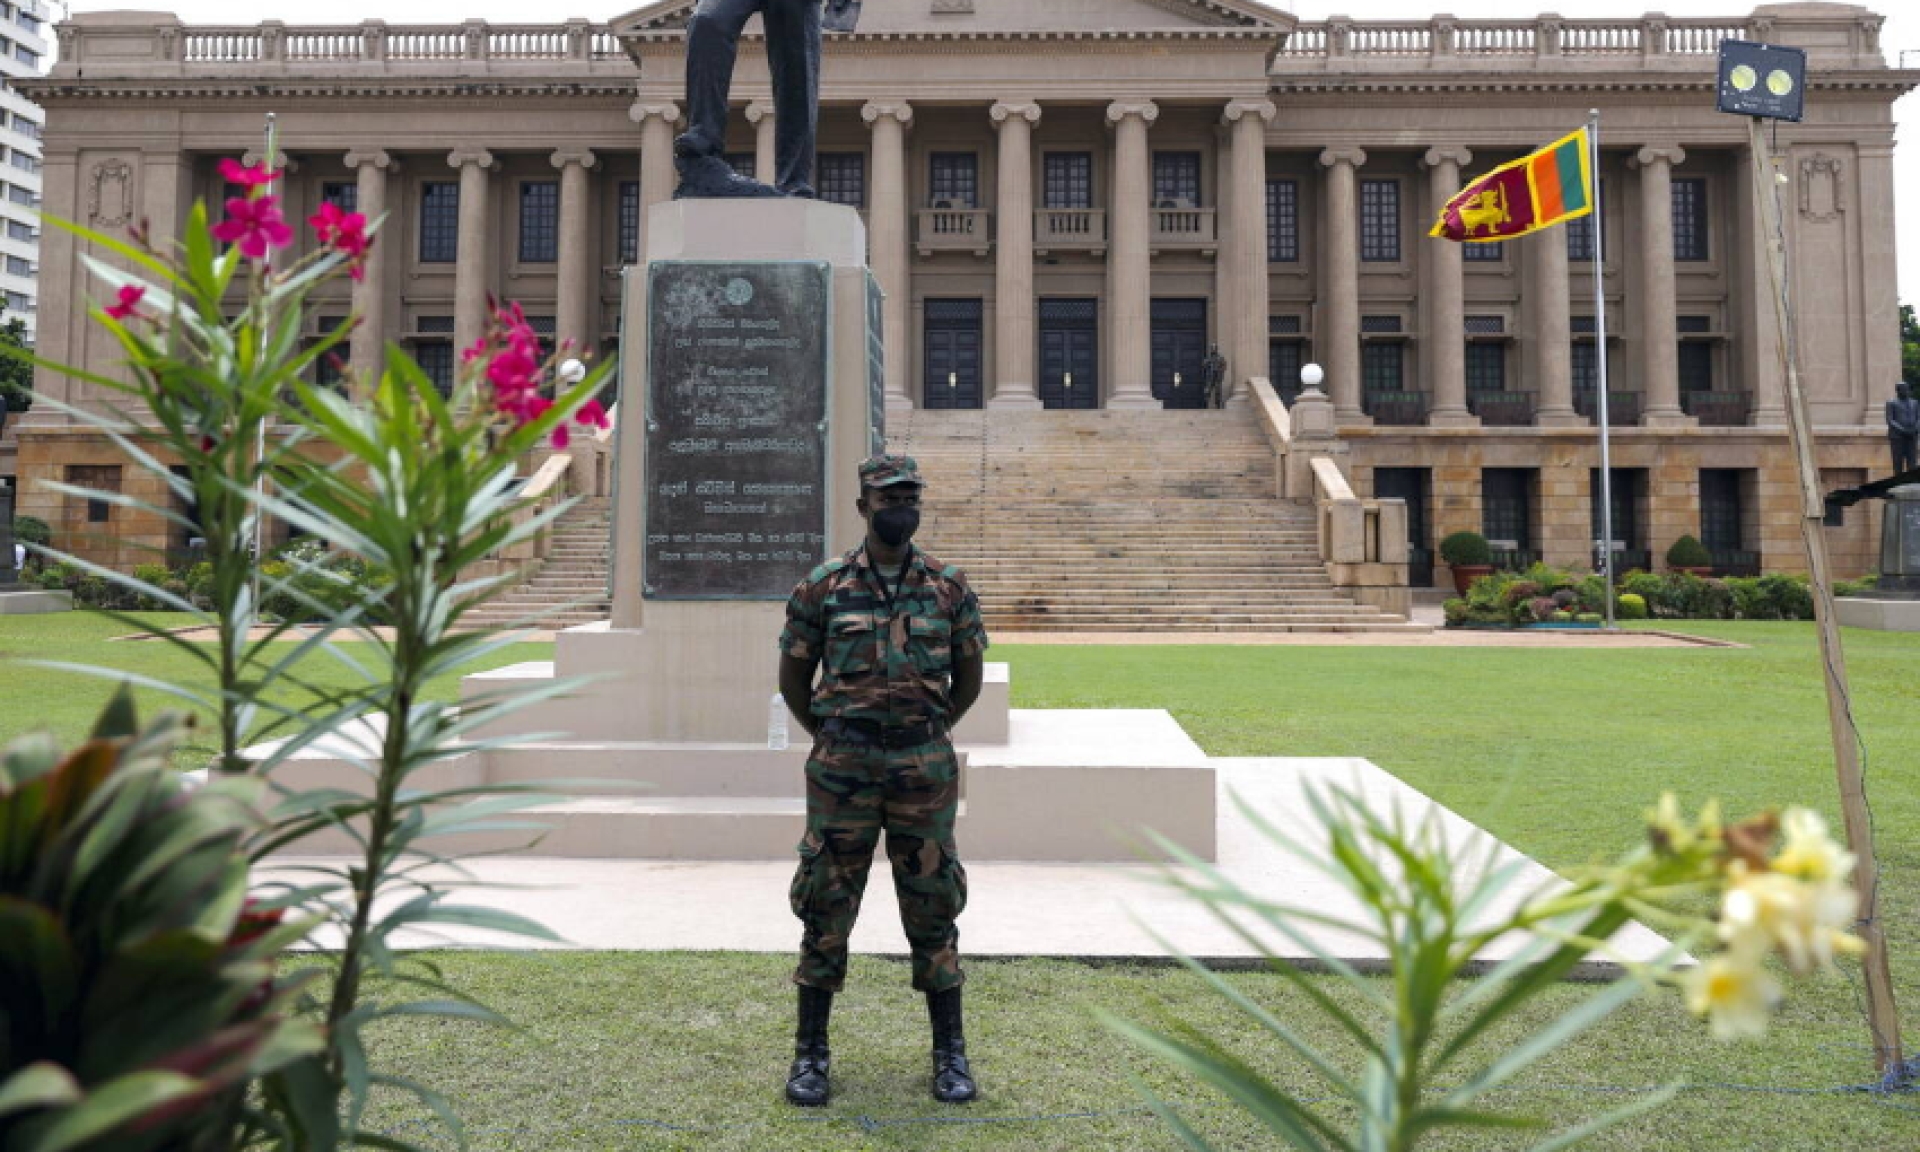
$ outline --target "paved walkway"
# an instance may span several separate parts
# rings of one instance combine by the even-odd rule
[[[799,928],[786,904],[791,862],[665,862],[493,857],[468,861],[469,872],[492,887],[465,890],[460,899],[519,912],[550,926],[573,948],[613,950],[719,950],[782,953],[795,949]],[[1260,952],[1201,906],[1159,883],[1155,867],[980,863],[969,866],[970,903],[960,922],[963,952],[983,956],[1142,958],[1168,955],[1153,933],[1187,954],[1215,961],[1257,960]],[[1221,787],[1218,869],[1256,895],[1348,921],[1360,920],[1360,907],[1348,891],[1282,852],[1251,825],[1231,798],[1236,794],[1297,842],[1313,846],[1325,841],[1302,797],[1307,787],[1335,785],[1359,792],[1377,811],[1398,807],[1411,825],[1432,817],[1461,856],[1499,867],[1521,855],[1364,759],[1248,758],[1215,760]],[[852,948],[859,953],[898,956],[907,952],[883,855],[877,863]],[[1380,943],[1363,935],[1301,924],[1322,951],[1357,965],[1377,965],[1385,958]],[[1525,896],[1558,883],[1554,873],[1529,860],[1493,911],[1508,911]],[[1666,948],[1665,940],[1632,924],[1613,940],[1620,959],[1650,961]],[[450,929],[443,938],[413,937],[406,942],[486,946],[500,941],[482,932]],[[1308,961],[1311,951],[1267,933],[1276,955]],[[1617,965],[1603,961],[1584,970],[1587,976],[1617,975]]]

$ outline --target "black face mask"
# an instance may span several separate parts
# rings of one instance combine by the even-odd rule
[[[873,514],[871,522],[875,535],[890,548],[899,547],[910,541],[920,524],[920,512],[918,508],[908,506],[883,508]]]

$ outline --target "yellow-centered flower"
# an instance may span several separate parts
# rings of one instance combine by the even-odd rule
[[[1771,870],[1807,881],[1843,881],[1851,874],[1856,859],[1832,838],[1823,819],[1815,812],[1802,808],[1788,809],[1783,819],[1784,847],[1770,863]]]
[[[1761,966],[1760,957],[1748,951],[1737,950],[1716,956],[1681,976],[1688,1007],[1695,1015],[1709,1018],[1715,1037],[1722,1040],[1762,1037],[1765,1033],[1771,1012],[1781,998],[1780,986]]]

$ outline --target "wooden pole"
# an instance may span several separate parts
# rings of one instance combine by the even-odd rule
[[[1879,915],[1879,887],[1871,824],[1859,757],[1859,741],[1850,710],[1845,658],[1835,613],[1828,555],[1822,529],[1826,510],[1814,452],[1813,425],[1798,371],[1798,348],[1786,275],[1787,262],[1777,172],[1759,116],[1750,118],[1754,183],[1764,229],[1785,380],[1789,441],[1795,456],[1803,504],[1801,526],[1807,553],[1845,831],[1850,848],[1857,858],[1855,882],[1860,904],[1857,932],[1866,945],[1863,967],[1867,993],[1867,1012],[1877,1066],[1884,1072],[1902,1062],[1899,1024],[1884,934]]]

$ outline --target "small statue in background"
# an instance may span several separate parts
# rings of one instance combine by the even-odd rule
[[[1896,398],[1887,402],[1885,412],[1894,475],[1900,475],[1920,466],[1920,401],[1913,398],[1909,385],[1903,381],[1898,385]]]

